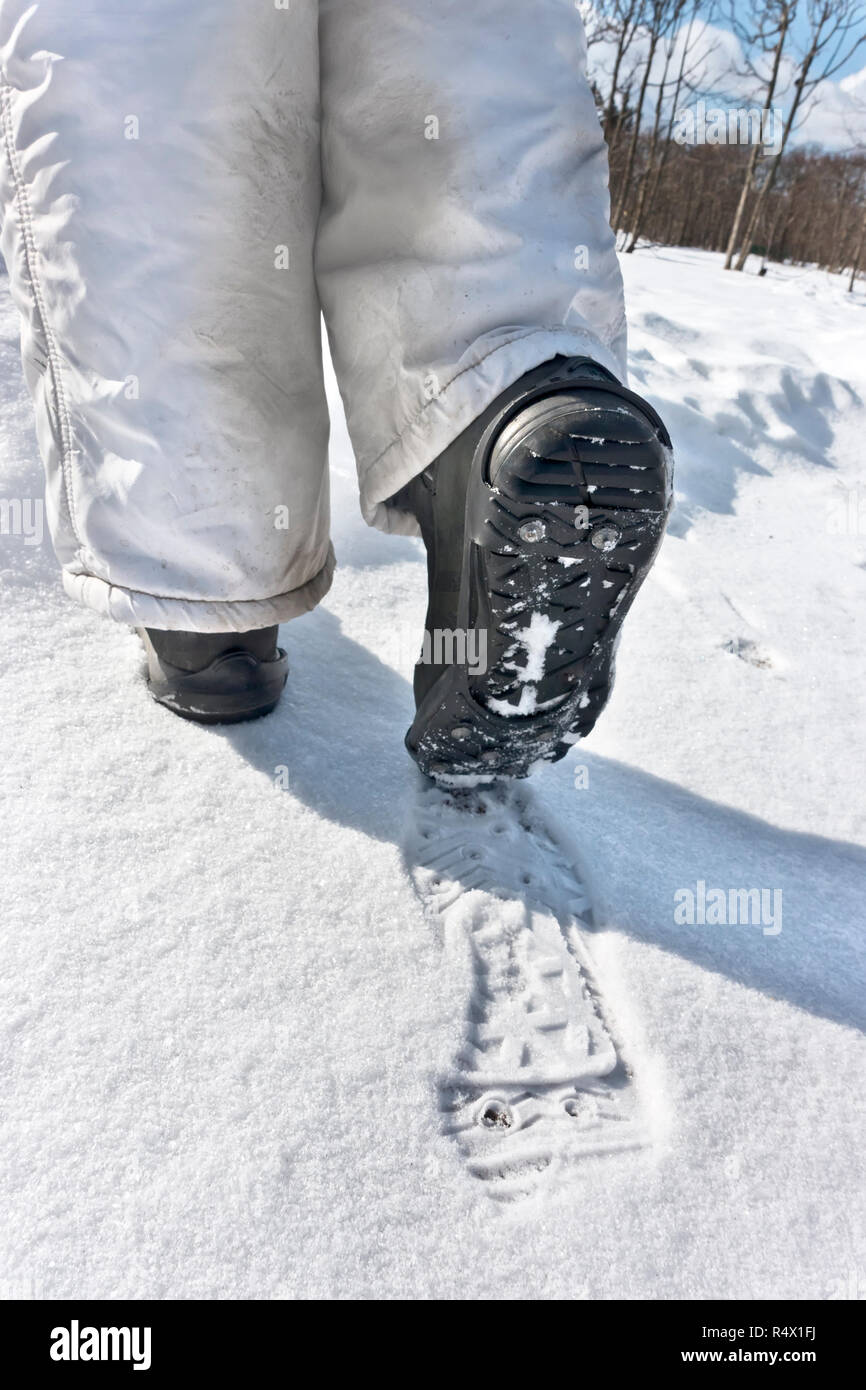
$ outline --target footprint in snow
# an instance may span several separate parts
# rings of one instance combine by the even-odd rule
[[[591,929],[591,908],[579,875],[537,811],[527,790],[504,784],[493,789],[454,793],[431,787],[422,788],[404,849],[416,890],[428,911],[443,920],[470,953],[472,981],[463,1036],[449,1074],[439,1079],[444,1131],[455,1139],[471,1173],[486,1182],[489,1196],[505,1202],[519,1201],[560,1180],[584,1160],[642,1148],[649,1142],[632,1073],[610,1021],[585,937]]]
[[[733,654],[743,661],[757,668],[768,669],[772,668],[774,664],[771,657],[752,640],[741,636],[737,636],[730,639],[723,644],[723,649]]]

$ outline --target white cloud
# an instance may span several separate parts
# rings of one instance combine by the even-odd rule
[[[839,81],[824,82],[816,88],[814,101],[798,134],[798,140],[814,140],[830,147],[844,149],[856,148],[866,149],[866,67],[862,70]]]

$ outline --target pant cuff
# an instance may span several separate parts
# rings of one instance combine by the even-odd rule
[[[65,593],[80,603],[116,621],[138,627],[206,633],[249,631],[287,621],[315,608],[331,587],[335,563],[333,547],[329,545],[326,562],[313,577],[294,589],[273,597],[234,601],[163,597],[119,587],[93,576],[62,571]]]
[[[390,504],[389,499],[439,456],[442,451],[508,387],[535,367],[557,355],[589,356],[624,380],[624,366],[615,353],[589,332],[567,329],[529,329],[491,347],[488,339],[474,346],[463,358],[453,379],[411,417],[400,434],[361,473],[361,509],[366,521],[378,529],[397,534],[416,535],[420,532],[414,516]]]

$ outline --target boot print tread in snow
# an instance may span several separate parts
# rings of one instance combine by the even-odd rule
[[[445,1130],[455,1137],[472,1173],[490,1182],[490,1194],[506,1200],[525,1197],[576,1159],[644,1146],[649,1141],[639,1114],[635,1083],[605,1012],[583,936],[591,921],[589,900],[568,862],[534,811],[530,793],[513,785],[487,790],[448,791],[427,784],[419,792],[419,806],[406,850],[413,881],[425,908],[444,918],[447,933],[469,943],[472,966],[472,990],[465,1037],[450,1074],[441,1080],[441,1098]]]

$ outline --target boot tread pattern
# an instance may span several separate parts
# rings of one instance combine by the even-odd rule
[[[486,671],[475,678],[457,670],[447,671],[419,714],[407,741],[422,770],[450,785],[468,785],[503,777],[524,777],[540,762],[556,760],[592,728],[611,690],[617,634],[662,540],[671,498],[671,457],[666,434],[649,407],[641,407],[614,385],[569,381],[566,389],[533,402],[500,427],[485,456],[477,458],[467,506],[468,543],[473,547],[463,582],[470,587],[467,626],[485,629],[488,657]],[[450,732],[453,725],[460,727],[459,750]]]

